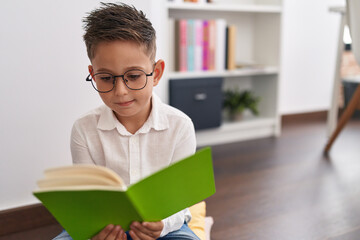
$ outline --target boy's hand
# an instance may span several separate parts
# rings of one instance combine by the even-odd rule
[[[161,233],[164,226],[162,221],[158,221],[160,222],[145,222],[141,223],[137,222],[134,222],[131,224],[129,233],[133,240],[151,240],[159,238]]]
[[[127,240],[127,237],[123,229],[119,226],[115,226],[111,224],[107,226],[103,229],[103,230],[92,238],[90,239],[93,240]]]

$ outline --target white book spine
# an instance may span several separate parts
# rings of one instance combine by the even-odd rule
[[[217,71],[224,71],[225,69],[225,60],[226,56],[225,52],[226,44],[226,28],[227,24],[225,19],[217,19],[216,22],[216,29],[217,31],[216,38],[215,59],[215,66]]]

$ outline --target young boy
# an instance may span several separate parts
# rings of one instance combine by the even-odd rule
[[[130,6],[123,4],[103,4],[100,8],[92,12],[84,19],[85,27],[84,39],[91,64],[88,68],[89,74],[87,80],[91,82],[105,104],[82,117],[75,122],[72,130],[71,143],[71,151],[74,164],[89,163],[109,167],[120,175],[127,185],[131,184],[177,161],[194,153],[196,146],[194,128],[192,122],[185,114],[163,103],[152,91],[159,82],[163,73],[165,64],[163,60],[155,61],[156,47],[155,38],[155,31],[150,22],[143,13]],[[198,239],[196,235],[188,228],[187,223],[191,217],[189,210],[185,209],[159,222],[132,222],[130,231],[125,233],[120,226],[109,225],[91,239],[135,239]],[[54,239],[72,239],[65,231]]]

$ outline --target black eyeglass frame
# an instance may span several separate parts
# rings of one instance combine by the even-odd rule
[[[155,68],[151,73],[147,74],[145,71],[138,69],[131,69],[123,73],[122,75],[113,75],[109,73],[105,72],[100,72],[93,75],[95,76],[99,74],[103,74],[105,73],[111,75],[113,78],[113,87],[111,90],[107,91],[100,91],[95,87],[91,74],[88,75],[86,79],[86,81],[90,81],[92,84],[93,88],[97,91],[101,93],[106,93],[110,92],[115,88],[116,80],[116,79],[121,77],[126,87],[131,90],[141,90],[146,87],[147,83],[148,77],[153,76],[153,75]],[[141,88],[136,89],[134,88],[129,87],[126,82],[127,82],[124,77],[126,74],[127,73],[134,70],[143,72],[144,73],[146,77],[146,81],[144,86]]]

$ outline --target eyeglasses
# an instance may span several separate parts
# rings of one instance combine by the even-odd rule
[[[91,81],[92,84],[95,90],[101,93],[106,93],[111,91],[115,88],[116,80],[121,77],[123,81],[127,87],[128,88],[132,90],[139,90],[144,89],[147,83],[147,77],[152,76],[154,71],[149,74],[147,74],[143,71],[142,70],[134,69],[135,70],[130,70],[126,71],[123,75],[116,75],[116,76],[109,73],[97,73],[92,76],[89,74],[86,79],[86,81]]]

